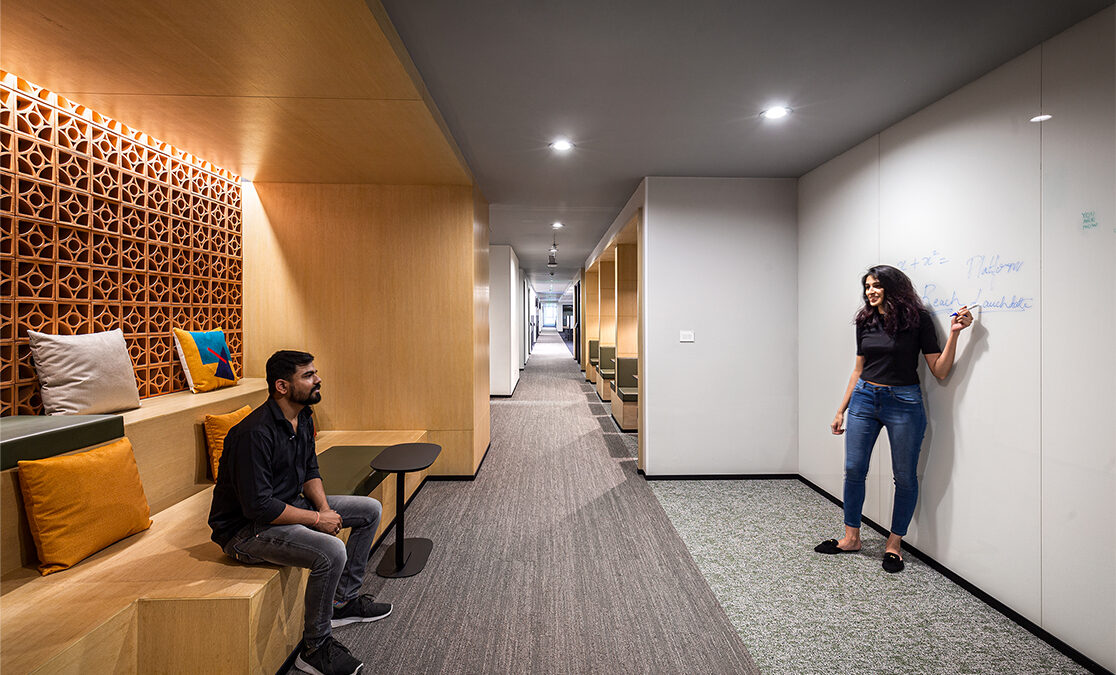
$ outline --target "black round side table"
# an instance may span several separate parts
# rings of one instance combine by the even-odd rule
[[[407,443],[391,446],[385,449],[369,463],[371,469],[397,474],[396,542],[386,550],[376,571],[379,576],[389,578],[401,578],[415,575],[423,569],[432,550],[433,541],[423,538],[404,539],[405,473],[426,469],[436,460],[441,451],[440,445],[428,443]]]

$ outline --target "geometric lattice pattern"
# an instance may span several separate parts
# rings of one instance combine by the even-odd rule
[[[185,389],[187,384],[174,348],[171,326],[191,330],[225,329],[235,371],[242,372],[242,321],[241,186],[236,175],[0,70],[0,344],[0,415],[41,414],[42,406],[27,340],[27,329],[60,334],[78,334],[121,328],[125,334],[141,397],[147,397]]]

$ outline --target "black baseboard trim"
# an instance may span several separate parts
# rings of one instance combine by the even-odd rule
[[[901,547],[924,563],[986,604],[1092,673],[1113,675],[1113,673],[1022,615],[963,577],[948,568],[924,552],[904,541]],[[839,507],[843,507],[843,500],[839,499],[811,481],[800,475],[797,479]],[[890,533],[888,529],[868,518],[862,516],[862,522],[886,538]]]
[[[505,399],[514,396],[515,391],[518,387],[518,385],[522,379],[522,377],[517,378],[516,384],[513,387],[513,391],[509,394],[490,394],[490,399]]]
[[[453,475],[427,476],[426,481],[474,481],[480,473],[488,456],[491,449],[491,440],[486,448],[484,455],[480,464],[478,465],[476,473],[472,475]]]
[[[747,474],[709,474],[663,475],[649,475],[639,470],[646,480],[672,480],[676,481],[691,480],[795,480],[801,477],[797,474],[773,473]]]

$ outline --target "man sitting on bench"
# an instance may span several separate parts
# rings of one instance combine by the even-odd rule
[[[247,564],[270,563],[311,569],[306,588],[303,642],[295,664],[299,669],[318,675],[354,675],[364,665],[331,636],[331,628],[350,623],[375,621],[391,614],[391,604],[373,602],[369,595],[358,595],[369,554],[381,517],[381,503],[372,497],[325,495],[318,468],[310,406],[321,401],[321,382],[309,353],[279,350],[267,360],[266,375],[270,398],[229,431],[219,465],[209,520],[213,539],[227,555]],[[352,527],[347,545],[335,536],[343,527]]]

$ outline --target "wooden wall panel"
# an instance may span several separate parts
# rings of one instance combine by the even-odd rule
[[[432,473],[470,474],[476,455],[472,433],[478,424],[479,388],[487,386],[487,320],[487,255],[477,252],[479,222],[471,186],[328,185],[257,183],[245,189],[245,294],[246,372],[261,375],[268,355],[285,347],[313,352],[324,382],[322,403],[316,407],[323,429],[425,429],[432,433],[459,432],[432,469]],[[475,383],[483,367],[483,384]],[[486,391],[482,410],[489,410]]]
[[[599,280],[598,308],[600,319],[599,337],[601,346],[612,346],[616,344],[616,314],[615,299],[616,285],[614,260],[601,260],[598,264],[600,273]]]
[[[638,278],[638,252],[636,244],[618,244],[616,248],[615,280],[616,341],[617,357],[638,357],[638,294],[637,290]]]
[[[599,339],[600,331],[599,296],[599,283],[600,273],[599,264],[584,271],[583,295],[584,321],[582,359],[582,370],[588,370],[588,341]]]
[[[120,0],[109,6],[62,0],[5,3],[0,40],[4,47],[4,67],[165,140],[182,145],[251,180],[277,182],[425,184],[471,185],[470,172],[378,0],[350,0],[310,3],[299,0],[201,0],[185,3]]]
[[[186,381],[173,345],[172,326],[192,330],[225,329],[235,372],[241,372],[241,189],[237,176],[34,84],[0,70],[0,268],[3,331],[0,335],[0,415],[42,413],[38,380],[30,359],[27,330],[59,334],[81,334],[120,328],[124,332],[142,398],[186,389]]]

